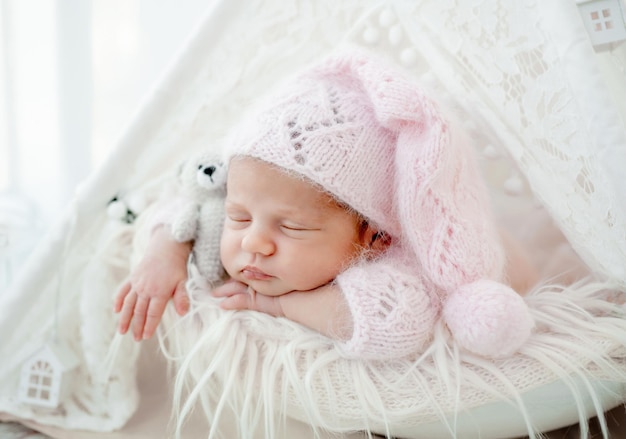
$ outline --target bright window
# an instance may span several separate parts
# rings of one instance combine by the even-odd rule
[[[29,0],[0,0],[0,292],[11,277],[10,273],[20,266],[27,249],[11,246],[15,243],[22,247],[31,246],[42,233],[62,215],[77,185],[106,158],[127,126],[144,97],[161,77],[170,63],[211,5],[211,0],[188,0],[181,2],[166,0],[75,0],[53,1]],[[35,212],[19,221],[22,228],[28,225],[30,242],[18,239],[15,230],[15,212]]]

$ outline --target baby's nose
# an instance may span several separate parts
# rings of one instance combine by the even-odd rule
[[[264,231],[259,229],[258,227],[253,226],[248,229],[246,234],[241,243],[241,246],[243,250],[250,253],[261,254],[267,256],[273,254],[276,250],[275,244],[268,234]]]

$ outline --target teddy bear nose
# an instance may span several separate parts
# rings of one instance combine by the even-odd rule
[[[204,173],[208,175],[210,177],[215,173],[216,169],[216,167],[214,166],[210,166],[204,169]]]

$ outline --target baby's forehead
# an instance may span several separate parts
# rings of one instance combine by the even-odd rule
[[[277,202],[282,201],[281,209],[285,212],[305,212],[310,213],[321,212],[327,215],[337,212],[344,212],[355,213],[353,209],[326,190],[319,184],[297,172],[279,167],[274,164],[251,157],[245,156],[235,156],[229,165],[229,182],[227,186],[228,200],[237,203],[243,194],[238,192],[251,190],[260,196],[276,199]],[[254,182],[249,185],[240,185],[242,180]]]

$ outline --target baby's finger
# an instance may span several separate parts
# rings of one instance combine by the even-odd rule
[[[253,302],[251,296],[246,293],[241,294],[237,294],[226,297],[221,303],[220,301],[220,307],[225,310],[240,310],[253,309]]]
[[[128,294],[131,290],[131,282],[127,280],[122,285],[118,290],[115,296],[114,301],[114,312],[118,314],[121,310],[125,299]]]
[[[181,281],[178,285],[174,293],[173,298],[174,305],[177,312],[181,316],[187,313],[189,309],[189,298],[185,286],[186,281]]]
[[[137,295],[131,292],[125,296],[122,307],[119,321],[118,330],[120,334],[124,334],[127,332],[131,322],[135,305],[137,299]]]
[[[164,311],[168,301],[156,298],[151,300],[148,308],[145,314],[146,318],[142,336],[143,339],[148,339],[154,334],[164,312]]]
[[[148,311],[151,301],[149,297],[142,296],[138,296],[134,307],[133,316],[133,334],[135,341],[139,341],[142,339],[144,331],[144,326],[146,323],[146,315]]]
[[[227,297],[240,294],[246,294],[248,291],[248,286],[240,282],[236,281],[230,281],[223,284],[216,288],[212,291],[212,295],[216,297]]]

